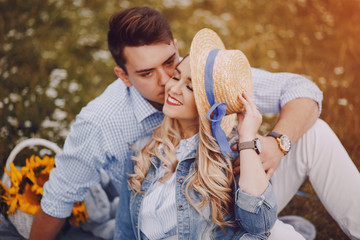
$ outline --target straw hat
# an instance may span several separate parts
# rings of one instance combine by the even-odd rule
[[[206,115],[211,106],[210,106],[206,92],[205,86],[205,67],[207,62],[208,56],[212,54],[211,51],[215,49],[219,49],[215,57],[213,64],[212,78],[214,99],[216,103],[226,103],[226,114],[221,121],[221,127],[227,137],[235,125],[236,113],[243,111],[243,105],[237,96],[245,90],[251,94],[252,90],[252,77],[249,63],[245,55],[239,50],[226,50],[223,43],[219,37],[214,31],[205,28],[199,31],[192,40],[190,52],[191,75],[196,105],[199,113],[200,120],[206,131],[211,132],[211,122],[207,119]],[[206,85],[209,85],[208,79]]]

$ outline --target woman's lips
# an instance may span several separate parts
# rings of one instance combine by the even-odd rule
[[[183,105],[182,103],[175,98],[173,97],[169,94],[167,100],[166,99],[167,104],[175,106],[179,106]]]

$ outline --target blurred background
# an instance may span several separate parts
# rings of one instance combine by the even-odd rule
[[[107,48],[106,38],[109,18],[114,12],[131,6],[144,5],[154,7],[165,15],[169,21],[175,37],[178,41],[181,56],[188,53],[192,38],[199,29],[206,27],[213,29],[221,36],[227,48],[240,49],[246,54],[252,66],[275,72],[287,71],[304,75],[316,83],[324,93],[323,110],[321,116],[332,128],[339,137],[356,165],[360,169],[360,71],[360,0],[296,0],[278,1],[256,0],[160,0],[147,1],[137,0],[132,1],[110,0],[105,1],[87,0],[0,0],[0,174],[2,174],[6,159],[16,144],[27,138],[36,137],[45,138],[62,146],[72,123],[82,107],[98,95],[112,82],[116,79],[112,69],[115,65]],[[307,180],[301,189],[311,197],[296,196],[280,215],[294,214],[303,216],[313,222],[318,232],[317,239],[347,239],[317,199],[316,194]],[[276,119],[277,115],[266,115],[262,131],[268,131]],[[39,150],[35,148],[18,156],[17,163],[21,164],[31,151],[35,152]],[[40,154],[52,154],[43,149]]]

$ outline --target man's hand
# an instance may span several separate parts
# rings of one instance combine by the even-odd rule
[[[260,139],[262,148],[262,152],[261,152],[260,156],[264,169],[266,172],[269,179],[270,179],[279,165],[284,154],[281,151],[276,140],[272,137],[260,136],[259,134],[257,137]]]

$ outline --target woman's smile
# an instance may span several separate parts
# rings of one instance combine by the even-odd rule
[[[167,104],[175,106],[179,106],[183,105],[181,102],[169,94],[168,93]]]

